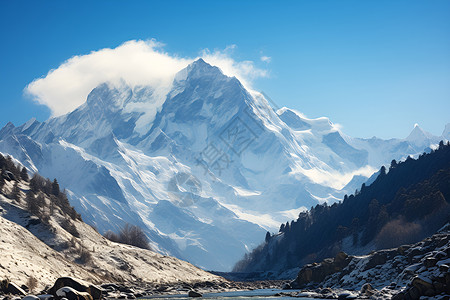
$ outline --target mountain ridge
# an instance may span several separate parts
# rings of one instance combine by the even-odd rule
[[[96,226],[100,231],[115,230],[125,222],[143,227],[152,241],[154,249],[188,260],[207,269],[226,270],[244,253],[258,244],[264,232],[287,220],[307,207],[324,202],[333,202],[357,187],[381,165],[389,163],[391,159],[421,153],[413,143],[401,140],[363,140],[346,136],[326,118],[306,119],[291,111],[290,117],[302,122],[290,128],[283,118],[289,123],[287,109],[280,115],[272,109],[263,95],[246,89],[236,78],[224,75],[219,69],[202,60],[195,62],[177,74],[164,100],[150,87],[143,86],[132,88],[123,83],[105,84],[98,86],[88,97],[88,101],[70,113],[44,122],[30,121],[18,127],[9,124],[0,131],[0,151],[12,155],[33,172],[38,171],[48,177],[61,178],[60,184],[67,189],[70,200],[87,222]],[[214,253],[212,249],[210,228],[226,233],[221,253]],[[151,217],[161,200],[167,213],[177,213],[172,223]],[[187,220],[198,226],[186,231],[176,226],[176,220]],[[223,251],[228,244],[240,245],[231,251]]]

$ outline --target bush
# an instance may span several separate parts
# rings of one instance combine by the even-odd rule
[[[80,236],[80,235],[75,225],[68,219],[64,219],[61,223],[61,227],[71,234],[73,236],[79,238]]]
[[[37,280],[34,276],[30,276],[27,281],[27,286],[29,289],[29,290],[31,293],[36,289],[38,281]]]
[[[103,236],[114,242],[117,242],[134,246],[144,249],[151,249],[149,243],[148,238],[140,227],[133,225],[127,223],[121,230],[119,234],[117,234],[111,231],[107,231]]]
[[[399,218],[388,223],[382,228],[380,232],[376,238],[376,242],[378,249],[382,249],[395,247],[399,245],[411,243],[416,241],[422,234],[422,226],[417,223],[411,223],[406,221],[402,218]]]
[[[81,264],[85,264],[91,262],[92,260],[92,254],[87,250],[83,248],[81,248],[79,253],[79,257],[78,259]]]

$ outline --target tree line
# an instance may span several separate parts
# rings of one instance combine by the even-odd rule
[[[345,247],[351,250],[371,245],[377,249],[395,247],[402,244],[416,242],[433,233],[450,220],[450,144],[441,141],[437,149],[420,155],[416,160],[410,157],[400,163],[393,159],[388,170],[383,165],[380,169],[378,177],[370,186],[364,184],[350,196],[345,195],[343,200],[332,204],[319,204],[300,214],[297,219],[281,225],[278,233],[266,233],[265,241],[235,265],[234,271],[264,271],[278,269],[288,269],[333,256]]]

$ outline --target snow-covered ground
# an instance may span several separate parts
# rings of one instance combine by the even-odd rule
[[[24,208],[24,199],[19,204],[0,194],[0,279],[8,278],[16,284],[26,284],[29,277],[35,277],[38,282],[38,289],[42,289],[46,285],[54,283],[57,278],[67,276],[79,278],[96,283],[114,282],[145,283],[167,283],[209,281],[223,281],[218,277],[208,273],[188,263],[175,258],[162,255],[152,251],[112,242],[106,239],[93,228],[79,220],[73,221],[80,235],[79,239],[73,236],[60,226],[58,220],[64,216],[57,212],[50,219],[50,226],[45,225],[35,218],[31,218],[28,212]],[[79,261],[80,251],[83,249],[91,254],[91,260],[85,263]],[[27,183],[23,182],[19,186],[24,192],[29,189]],[[6,182],[5,191],[9,192],[12,188],[12,182]]]

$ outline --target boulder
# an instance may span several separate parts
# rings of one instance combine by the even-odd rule
[[[40,298],[36,296],[32,295],[27,295],[29,296],[25,296],[25,297],[21,299],[24,300],[40,300]]]
[[[4,171],[3,171],[2,175],[5,180],[10,181],[16,181],[16,177],[15,176],[12,172],[6,170]]]
[[[92,296],[89,293],[85,292],[81,292],[74,289],[75,288],[65,286],[61,288],[56,291],[56,296],[60,297],[64,297],[68,299],[69,300],[93,300]]]
[[[129,287],[121,286],[120,288],[119,286],[119,291],[127,294],[129,293],[133,293],[134,295],[135,291],[135,290]]]
[[[436,258],[432,257],[429,257],[424,260],[424,266],[427,268],[431,268],[435,266],[438,260]]]
[[[411,281],[412,286],[418,289],[420,293],[420,295],[425,295],[429,290],[434,291],[434,288],[432,283],[429,279],[421,277],[416,277]]]
[[[349,257],[345,252],[339,252],[334,259],[329,258],[325,259],[319,264],[309,264],[304,266],[299,272],[295,281],[294,288],[303,287],[309,283],[313,282],[317,283],[321,282],[328,276],[337,272],[341,272],[348,264],[350,260],[348,259]]]
[[[29,228],[30,226],[37,225],[41,224],[41,219],[38,217],[34,216],[30,216],[29,220],[28,218],[28,224],[24,227]]]
[[[449,266],[445,264],[441,264],[439,267],[439,271],[443,273],[448,272],[449,268]]]
[[[188,296],[191,297],[202,297],[202,294],[199,293],[195,291],[191,290],[188,292]]]
[[[54,296],[49,294],[44,294],[36,296],[41,300],[50,300],[54,299]]]
[[[282,288],[283,290],[287,290],[292,289],[291,285],[288,283],[284,283],[282,286]]]
[[[414,286],[412,287],[408,290],[408,295],[411,300],[419,300],[421,295],[419,290],[415,287]]]
[[[6,288],[4,290],[5,293],[8,294],[24,296],[26,295],[26,292],[20,287],[14,283],[10,282],[6,284]]]
[[[393,300],[404,300],[405,298],[405,294],[402,292],[396,294],[390,299]]]
[[[119,286],[117,284],[111,283],[105,283],[107,284],[102,284],[101,287],[102,288],[106,290],[114,291],[119,290]]]
[[[380,252],[375,252],[369,259],[368,263],[365,265],[365,269],[363,270],[369,270],[379,265],[382,265],[386,263],[388,259],[388,253],[387,253],[384,251],[378,251]]]
[[[369,297],[375,294],[376,292],[376,291],[372,286],[370,283],[365,283],[361,288],[360,295],[364,296]]]
[[[101,299],[102,293],[102,289],[99,287],[85,282],[81,280],[76,279],[69,277],[60,277],[62,278],[58,278],[53,286],[49,291],[50,294],[55,295],[56,295],[56,291],[63,287],[70,287],[76,290],[76,291],[89,293],[92,297],[95,300]]]

